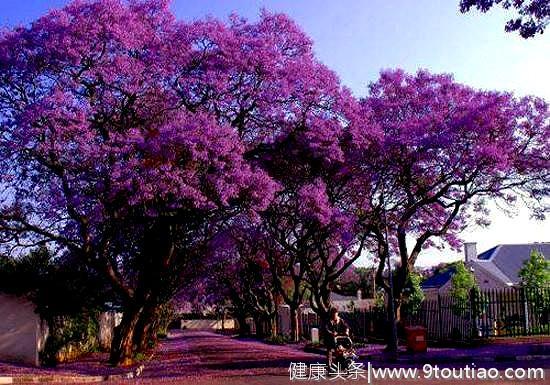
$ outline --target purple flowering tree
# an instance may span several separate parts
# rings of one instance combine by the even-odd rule
[[[260,337],[277,335],[276,317],[277,313],[277,293],[273,286],[272,276],[266,258],[266,254],[269,250],[268,240],[264,236],[258,223],[251,222],[246,218],[241,217],[235,220],[230,228],[220,232],[209,244],[209,253],[211,257],[211,266],[205,277],[210,292],[217,293],[221,298],[230,300],[232,313],[238,321],[241,334],[248,334],[246,317],[252,317],[256,324],[256,335]]]
[[[194,280],[213,240],[245,218],[255,225],[262,241],[239,236],[232,255],[217,254],[218,262],[241,254],[268,262],[273,289],[293,303],[283,283],[291,277],[300,299],[306,287],[313,307],[323,317],[327,317],[332,287],[367,247],[374,247],[381,260],[376,281],[387,290],[382,267],[391,250],[398,253],[401,263],[396,293],[422,248],[438,237],[456,247],[456,235],[471,215],[484,213],[484,198],[510,199],[508,192],[539,198],[548,193],[548,105],[535,97],[518,100],[507,94],[476,91],[453,82],[449,77],[420,73],[414,77],[398,71],[384,73],[361,104],[339,83],[337,76],[315,59],[310,39],[286,16],[264,12],[255,24],[233,15],[227,24],[211,18],[187,23],[174,19],[167,0],[94,0],[73,2],[29,25],[0,33],[0,242],[11,256],[44,243],[61,252],[67,252],[109,281],[123,307],[124,316],[113,343],[110,360],[115,364],[130,362],[134,352],[146,346],[157,310],[184,286]],[[268,278],[262,274],[255,289],[261,288]],[[235,274],[243,267],[237,260]],[[415,240],[411,250],[406,240]]]
[[[278,181],[280,188],[270,206],[262,214],[265,231],[273,244],[267,257],[274,276],[275,286],[290,309],[291,317],[292,339],[298,339],[297,310],[305,296],[323,321],[327,320],[331,304],[330,295],[338,279],[359,257],[365,245],[366,235],[356,229],[358,225],[355,213],[349,208],[350,186],[350,173],[346,171],[344,151],[342,145],[348,134],[348,124],[358,109],[355,101],[344,88],[332,95],[328,94],[324,100],[332,102],[321,109],[317,108],[307,112],[303,121],[289,134],[283,137],[269,148],[264,148],[264,154],[260,157],[264,169]]]
[[[517,99],[509,94],[490,91],[479,91],[455,82],[450,75],[434,75],[424,71],[409,75],[400,70],[382,72],[379,80],[371,85],[369,95],[361,101],[362,113],[351,129],[352,137],[348,151],[348,164],[353,175],[355,208],[372,241],[379,259],[376,280],[377,285],[390,292],[386,271],[388,258],[393,254],[398,261],[394,282],[395,309],[398,315],[404,286],[421,251],[428,247],[442,247],[446,245],[456,249],[460,247],[459,235],[461,230],[474,221],[481,225],[488,224],[488,200],[499,201],[504,205],[511,205],[519,198],[530,204],[535,216],[543,217],[550,178],[550,144],[549,107],[545,101],[532,97]],[[376,140],[372,140],[373,130],[378,132]]]
[[[234,128],[246,147],[245,157],[251,165],[261,167],[277,184],[277,194],[269,208],[260,215],[265,235],[270,241],[267,255],[276,288],[294,313],[301,302],[306,269],[311,270],[313,255],[321,248],[328,247],[328,242],[334,245],[343,233],[338,230],[339,223],[350,217],[343,208],[334,207],[338,198],[328,195],[333,187],[324,188],[328,181],[336,177],[344,159],[340,144],[347,123],[357,108],[357,101],[340,84],[336,75],[315,59],[311,42],[299,28],[285,16],[264,13],[259,23],[251,25],[236,17],[232,18],[227,34],[209,34],[201,44],[205,65],[193,69],[191,76],[176,84],[186,106],[193,110],[210,112]],[[210,21],[208,25],[209,30],[219,31],[222,27],[218,22]],[[308,240],[319,227],[326,232],[315,234],[317,247]],[[326,288],[334,277],[331,273],[330,278],[324,279],[321,287]],[[345,253],[335,253],[331,258],[341,259]],[[355,244],[350,237],[347,248],[353,248]],[[322,208],[322,212],[315,214],[316,205]],[[332,234],[330,240],[323,237],[328,233]],[[292,281],[293,289],[289,290],[288,281]],[[293,247],[298,242],[301,252]],[[337,266],[331,262],[327,267]]]
[[[113,345],[111,360],[115,363],[127,362],[135,349],[142,347],[148,333],[143,332],[158,305],[174,294],[190,266],[200,263],[205,245],[216,233],[220,223],[228,223],[235,214],[251,214],[266,207],[284,182],[291,192],[293,182],[285,177],[300,169],[270,166],[273,155],[294,153],[288,144],[301,146],[299,152],[315,155],[315,162],[332,153],[342,124],[340,111],[355,103],[347,91],[342,90],[335,75],[314,58],[311,42],[287,16],[263,13],[257,24],[232,16],[228,24],[212,19],[187,23],[176,21],[168,8],[168,0],[142,1],[98,0],[72,3],[35,21],[32,25],[3,32],[0,41],[0,101],[2,132],[0,143],[3,191],[0,212],[0,228],[3,244],[13,252],[47,242],[53,247],[71,250],[81,261],[103,273],[117,292],[124,307],[124,316]],[[293,157],[296,165],[303,161],[297,152]],[[312,177],[300,184],[313,183]]]
[[[12,252],[46,243],[61,250],[68,250],[107,278],[117,292],[125,313],[112,346],[111,359],[113,363],[127,363],[146,337],[143,328],[149,324],[157,306],[171,296],[180,283],[182,269],[200,263],[202,245],[210,237],[213,224],[243,210],[264,208],[276,186],[266,174],[243,159],[248,144],[243,141],[245,125],[236,130],[232,121],[241,119],[229,111],[245,102],[245,87],[256,88],[252,79],[260,68],[245,66],[260,50],[277,52],[286,49],[267,38],[273,32],[264,20],[261,28],[239,22],[230,27],[211,20],[188,24],[177,22],[169,11],[167,1],[129,1],[104,0],[72,3],[39,19],[29,26],[3,32],[0,38],[0,99],[1,121],[0,153],[2,194],[0,208],[0,230],[2,243]],[[198,108],[213,99],[225,102],[211,108]],[[278,97],[277,90],[270,86],[273,98]],[[266,62],[265,67],[270,68],[276,64]]]

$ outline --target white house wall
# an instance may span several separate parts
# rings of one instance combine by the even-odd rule
[[[7,360],[20,362],[35,365],[39,365],[39,347],[43,343],[45,331],[41,323],[40,318],[34,311],[34,305],[25,299],[9,295],[0,294],[0,360]]]

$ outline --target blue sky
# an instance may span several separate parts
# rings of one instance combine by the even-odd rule
[[[519,95],[531,94],[550,99],[550,31],[533,39],[525,40],[516,35],[504,32],[504,25],[510,14],[497,8],[484,15],[474,12],[463,15],[458,10],[459,0],[339,0],[266,1],[224,0],[174,0],[172,7],[178,17],[190,20],[208,15],[225,18],[232,12],[254,20],[262,7],[290,15],[314,41],[315,51],[320,60],[338,73],[343,82],[358,96],[365,95],[367,83],[376,80],[380,69],[399,67],[412,72],[424,67],[433,72],[453,73],[456,80],[478,88],[515,91]],[[480,230],[472,227],[464,235],[465,240],[478,242],[478,250],[482,251],[499,243],[550,241],[550,221],[540,222],[530,221],[527,211],[519,209],[519,215],[512,219],[497,213],[492,214],[493,224],[489,229]],[[7,27],[28,23],[48,10],[66,4],[66,0],[0,0],[0,24]],[[423,265],[457,258],[458,254],[447,252],[443,253],[427,252],[418,262]]]

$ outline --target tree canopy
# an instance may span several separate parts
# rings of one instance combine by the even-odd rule
[[[518,196],[532,203],[533,213],[542,218],[549,184],[549,105],[537,97],[516,98],[510,93],[476,90],[455,81],[450,75],[421,71],[412,75],[398,69],[383,71],[364,98],[355,98],[333,72],[316,59],[311,41],[288,16],[264,11],[255,23],[234,15],[226,22],[211,18],[187,22],[175,19],[166,0],[94,0],[73,2],[36,20],[30,25],[0,32],[0,249],[13,259],[44,244],[57,255],[69,255],[85,271],[94,271],[122,303],[124,315],[112,346],[111,362],[124,363],[146,345],[157,313],[181,289],[196,290],[214,273],[227,284],[228,293],[246,295],[248,309],[260,310],[267,319],[273,319],[273,303],[278,296],[295,311],[306,296],[323,320],[328,316],[331,292],[353,263],[363,255],[374,257],[377,285],[388,291],[387,260],[397,255],[396,308],[401,304],[402,293],[421,250],[431,246],[459,248],[459,231],[473,218],[484,224],[488,198],[512,205]],[[248,280],[235,286],[230,277],[245,274]]]
[[[550,3],[546,0],[461,0],[460,5],[460,9],[462,13],[468,12],[473,7],[484,13],[488,11],[494,6],[499,5],[506,10],[513,9],[517,11],[517,16],[511,19],[506,24],[504,29],[508,32],[513,32],[517,31],[521,37],[527,39],[543,33],[545,29],[550,22]]]

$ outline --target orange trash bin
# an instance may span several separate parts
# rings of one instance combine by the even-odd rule
[[[407,350],[412,352],[419,353],[427,351],[426,328],[421,326],[410,326],[405,328],[406,342]]]

